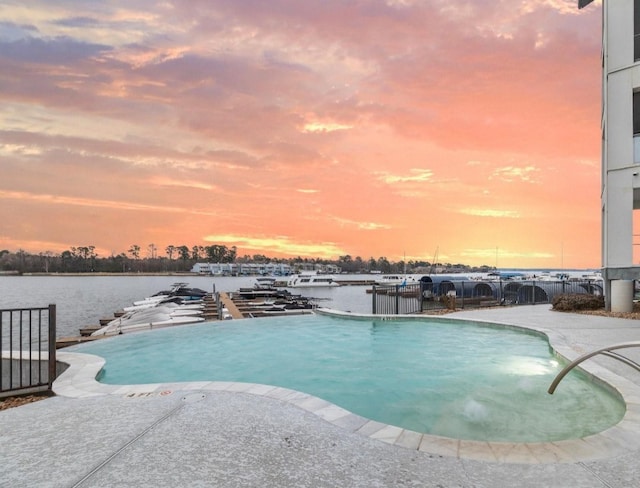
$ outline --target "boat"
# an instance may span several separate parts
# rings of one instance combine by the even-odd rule
[[[91,334],[92,337],[99,336],[103,336],[121,334],[134,331],[155,328],[189,324],[204,321],[204,317],[191,315],[175,315],[164,313],[156,313],[156,314],[134,320],[125,320],[118,323],[117,320]]]
[[[404,285],[413,283],[417,283],[416,279],[410,276],[399,274],[385,274],[376,279],[375,282],[376,285]]]
[[[120,312],[115,314],[116,318],[105,323],[101,322],[102,327],[90,335],[95,336],[118,334],[129,331],[155,327],[163,327],[204,321],[204,297],[208,294],[203,290],[196,288],[189,288],[186,283],[174,283],[169,290],[159,292],[142,300],[133,302],[132,306],[126,307]]]
[[[239,296],[246,299],[267,298],[276,299],[281,298],[285,298],[291,294],[286,290],[279,289],[276,285],[277,281],[274,277],[265,276],[263,277],[258,277],[252,288],[240,288],[238,291]]]
[[[316,288],[323,287],[336,287],[341,285],[334,280],[332,275],[321,274],[317,273],[302,273],[300,274],[296,274],[291,276],[287,283],[287,288],[293,288],[312,287]]]
[[[148,321],[148,318],[157,315],[182,316],[203,316],[203,308],[196,309],[189,307],[174,306],[160,306],[131,310],[126,312],[122,315],[112,320],[106,324],[107,326],[115,324],[142,322]]]
[[[166,298],[168,299],[157,301],[149,301],[142,304],[129,306],[122,309],[123,313],[162,306],[181,308],[184,309],[204,309],[204,301],[191,300],[185,301],[180,298]]]
[[[258,277],[254,286],[254,290],[272,290],[276,288],[275,285],[277,280],[273,277],[265,276],[263,277]]]
[[[145,305],[160,302],[172,298],[178,297],[184,301],[193,301],[202,300],[207,294],[207,292],[198,288],[189,288],[187,283],[180,282],[172,284],[169,290],[164,290],[142,300],[134,302],[133,305]]]

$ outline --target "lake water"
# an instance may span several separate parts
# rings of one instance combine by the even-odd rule
[[[114,312],[132,304],[133,302],[167,289],[175,282],[185,282],[209,292],[214,290],[230,292],[236,291],[241,287],[252,287],[255,282],[255,277],[168,276],[0,276],[0,309],[17,308],[45,307],[51,304],[56,304],[57,312],[57,337],[77,336],[79,328],[91,325],[98,325],[101,318],[113,317]],[[371,295],[366,294],[366,286],[342,286],[323,289],[293,289],[292,292],[317,299],[317,303],[321,306],[343,311],[371,313]],[[349,279],[371,279],[370,275],[349,275]]]

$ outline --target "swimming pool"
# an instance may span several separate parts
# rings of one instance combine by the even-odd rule
[[[419,432],[469,440],[536,442],[578,438],[604,430],[619,421],[625,413],[624,403],[607,389],[598,386],[579,373],[569,375],[563,382],[563,388],[551,397],[545,391],[561,367],[551,352],[547,341],[540,336],[497,326],[439,319],[357,320],[317,315],[208,323],[125,335],[68,349],[99,355],[107,360],[99,381],[112,384],[162,383],[178,381],[235,381],[275,385],[310,393],[365,417]]]

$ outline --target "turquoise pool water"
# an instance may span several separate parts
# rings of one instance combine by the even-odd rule
[[[435,319],[381,321],[344,319],[318,315],[215,322],[120,336],[68,349],[103,356],[107,361],[99,381],[111,384],[131,384],[194,381],[238,381],[282,386],[312,394],[368,418],[420,432],[464,439],[498,441],[531,442],[578,438],[604,430],[620,420],[626,411],[620,399],[577,373],[571,373],[553,396],[546,393],[548,386],[561,368],[543,337],[507,328]]]

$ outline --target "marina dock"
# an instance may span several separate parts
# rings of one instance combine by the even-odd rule
[[[269,290],[256,290],[252,289],[233,292],[208,293],[202,297],[202,314],[198,316],[207,321],[214,321],[222,319],[236,319],[291,315],[311,313],[313,307],[306,298],[299,295],[291,295],[287,291],[275,289]],[[58,349],[81,343],[94,341],[109,335],[91,335],[121,317],[126,317],[124,310],[114,311],[113,317],[106,317],[99,319],[98,324],[80,327],[78,336],[64,337],[56,339],[56,348]],[[144,330],[146,325],[143,324],[135,330]],[[154,328],[154,324],[150,322],[145,328]],[[169,324],[170,327],[178,324]]]
[[[219,297],[220,297],[220,301],[223,307],[227,309],[232,319],[241,319],[245,317],[233,301],[226,292],[220,292]]]
[[[93,336],[92,334],[105,326],[115,319],[121,317],[125,314],[124,310],[119,310],[114,312],[113,317],[107,317],[99,319],[99,325],[88,325],[79,328],[79,336],[60,337],[56,341],[56,348],[58,349],[81,343],[94,341],[102,338],[106,336]],[[218,306],[213,294],[208,292],[203,298],[203,302],[202,317],[207,321],[218,319]]]

